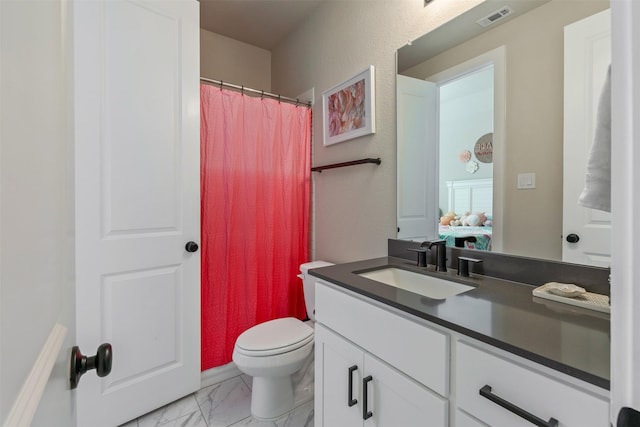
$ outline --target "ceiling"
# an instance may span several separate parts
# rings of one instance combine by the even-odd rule
[[[271,51],[275,46],[303,22],[323,0],[200,0],[200,28]]]
[[[401,74],[409,68],[421,63],[428,59],[465,41],[494,28],[499,25],[542,5],[551,0],[485,0],[484,2],[434,30],[414,40],[408,45],[398,49],[398,72]],[[478,20],[494,13],[508,5],[512,10],[512,14],[490,26],[484,27],[477,24]]]

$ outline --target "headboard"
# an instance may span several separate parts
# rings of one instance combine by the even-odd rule
[[[454,212],[461,216],[467,212],[475,213],[479,212],[483,212],[488,216],[492,216],[493,194],[493,178],[486,178],[484,179],[475,179],[467,180],[447,181],[448,195],[448,212]]]

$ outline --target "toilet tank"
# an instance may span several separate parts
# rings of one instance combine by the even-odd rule
[[[297,276],[302,279],[305,303],[307,314],[310,320],[315,321],[315,285],[317,278],[308,274],[309,270],[311,269],[334,265],[335,264],[324,261],[314,261],[306,263],[300,265],[300,270],[301,274]]]

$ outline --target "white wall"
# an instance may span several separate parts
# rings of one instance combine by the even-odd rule
[[[212,32],[200,29],[200,42],[201,56],[200,67],[201,77],[210,78],[269,92],[271,91],[271,52]]]
[[[387,239],[396,237],[396,137],[395,78],[396,70],[395,53],[398,48],[473,6],[479,4],[481,0],[435,1],[424,8],[424,0],[372,0],[368,1],[327,1],[321,4],[311,17],[293,34],[272,51],[272,92],[293,96],[315,87],[316,101],[313,110],[314,164],[319,165],[370,157],[381,157],[382,165],[360,165],[314,173],[316,214],[314,258],[341,262],[387,255]],[[322,92],[365,69],[369,64],[376,67],[376,107],[377,133],[327,147],[322,146],[322,127],[321,98]]]
[[[612,151],[612,242],[611,288],[611,300],[611,410],[611,425],[616,425],[617,415],[622,407],[630,407],[640,411],[640,305],[640,271],[637,267],[640,252],[637,243],[640,238],[640,228],[636,218],[640,200],[640,171],[637,166],[640,161],[640,92],[638,85],[640,70],[640,3],[635,1],[613,0],[611,4],[612,20],[612,61],[611,78],[612,100]]]
[[[73,204],[68,185],[70,178],[68,173],[72,158],[66,137],[65,112],[65,71],[63,57],[62,5],[59,1],[38,2],[0,1],[0,236],[0,422],[6,419],[10,408],[55,323],[69,324],[71,309],[67,302],[73,295],[69,274],[73,271],[71,237],[68,232],[73,219]],[[59,380],[45,391],[47,404],[42,409],[40,421],[36,420],[32,425],[71,425],[71,393],[57,393],[68,388],[68,368],[69,352],[74,334],[71,330],[54,370]]]
[[[439,168],[439,207],[445,214],[448,210],[448,192],[447,181],[492,178],[493,174],[493,163],[482,163],[474,156],[474,148],[478,138],[493,131],[494,118],[493,113],[493,68],[489,67],[444,84],[440,87]],[[471,154],[471,161],[475,161],[478,165],[477,171],[473,174],[466,171],[467,164],[459,161],[459,153],[464,150],[468,150]],[[461,215],[466,212],[455,212]]]

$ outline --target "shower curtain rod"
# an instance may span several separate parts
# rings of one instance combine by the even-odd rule
[[[229,88],[243,92],[250,92],[261,96],[262,97],[267,97],[286,102],[308,107],[309,109],[311,106],[311,102],[304,102],[297,99],[287,97],[267,92],[233,84],[225,82],[218,80],[210,79],[201,77],[200,80],[211,84]]]

